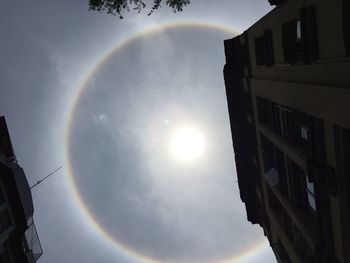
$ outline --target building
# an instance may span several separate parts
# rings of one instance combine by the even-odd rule
[[[346,0],[274,0],[270,0],[271,4],[276,5],[274,9],[239,36],[224,41],[226,60],[224,75],[240,193],[240,197],[245,204],[249,221],[262,227],[279,262],[305,262],[346,263],[350,262],[350,1]]]
[[[34,211],[31,191],[22,168],[17,163],[7,127],[4,117],[0,117],[0,263],[32,263],[37,261],[42,254],[42,250],[33,220],[33,213]]]

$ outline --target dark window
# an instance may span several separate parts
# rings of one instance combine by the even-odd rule
[[[262,36],[255,39],[255,45],[256,63],[258,65],[266,65],[267,63],[267,61],[265,51],[265,43],[264,36]]]
[[[315,196],[315,189],[314,182],[308,177],[307,173],[291,160],[287,157],[285,157],[284,153],[271,143],[265,136],[261,135],[261,147],[263,156],[263,160],[265,177],[269,184],[274,187],[276,186],[285,197],[290,201],[293,206],[303,210],[308,214],[313,215],[317,212]]]
[[[259,123],[266,123],[267,121],[267,100],[262,98],[258,96],[256,96],[256,98],[257,110]]]
[[[273,144],[264,136],[262,135],[260,136],[261,140],[261,148],[263,157],[264,171],[265,172],[269,171],[273,166]]]
[[[313,133],[312,135],[313,127],[313,117],[307,114],[293,110],[292,123],[289,130],[291,131],[285,139],[294,147],[301,152],[307,157],[310,157],[312,153],[313,139]]]
[[[298,41],[302,41],[301,26],[301,22],[299,19],[296,23],[296,40]]]
[[[342,16],[343,22],[343,28],[344,44],[347,56],[350,56],[350,15],[349,17],[350,9],[350,1],[348,0],[343,0],[343,12]]]
[[[317,59],[318,57],[318,43],[317,30],[316,15],[316,11],[314,6],[307,6],[300,9],[300,21],[301,33],[304,49],[304,53],[305,63],[309,63]]]
[[[287,159],[288,167],[289,195],[289,198],[293,205],[294,206],[303,210],[307,213],[313,215],[317,212],[315,196],[315,187],[314,183],[304,170],[303,170],[291,160],[289,158]]]
[[[282,209],[280,204],[275,195],[270,188],[267,188],[267,193],[268,203],[270,208],[274,208],[275,210],[280,211]]]
[[[279,109],[277,108],[277,104],[273,102],[257,96],[257,106],[259,122],[269,127],[275,134],[280,136],[281,134],[281,122],[280,118]]]
[[[284,226],[285,229],[284,229],[287,235],[290,239],[292,241],[294,241],[294,225],[292,220],[286,211],[284,210],[283,212]]]
[[[259,65],[266,65],[270,66],[274,64],[274,56],[273,41],[272,30],[268,29],[264,31],[264,35],[259,37],[255,38],[255,42],[256,64]]]
[[[280,115],[280,123],[281,129],[280,127],[281,132],[280,133],[281,137],[288,141],[292,141],[295,136],[295,132],[294,113],[291,109],[278,105],[275,106],[278,108]]]
[[[288,166],[289,188],[289,200],[291,201],[292,205],[299,208],[304,209],[306,206],[307,195],[305,189],[306,189],[306,185],[304,171],[300,168],[292,161],[288,158]]]
[[[304,49],[303,40],[301,36],[301,24],[300,20],[295,20],[297,21],[292,21],[282,25],[282,37],[284,57],[285,61],[292,64],[305,61],[304,60]]]
[[[308,204],[308,207],[312,209],[312,211],[316,212],[317,211],[316,207],[315,194],[315,189],[314,182],[311,182],[307,175],[308,174],[305,174],[306,178],[306,188]]]
[[[303,153],[306,158],[311,158],[314,154],[319,155],[322,153],[316,153],[318,148],[322,146],[322,121],[312,116],[289,108],[257,96],[256,98],[259,122],[263,124],[276,134],[286,141],[297,150],[302,153]],[[317,125],[317,133],[316,135],[314,125]]]
[[[266,59],[266,63],[269,67],[270,66],[274,64],[274,56],[273,41],[273,37],[272,32],[270,29],[266,29],[264,32],[265,47]]]
[[[300,9],[300,18],[289,22],[282,25],[282,37],[284,56],[285,61],[292,64],[302,62],[309,63],[313,61],[318,58],[318,42],[317,35],[316,12],[314,6],[307,6]]]
[[[265,136],[261,135],[261,147],[263,155],[264,169],[266,178],[272,186],[277,186],[280,191],[284,194],[287,193],[288,189],[285,170],[285,161],[283,152],[281,151],[268,140]]]
[[[288,184],[286,174],[285,161],[285,157],[283,152],[281,151],[276,147],[274,147],[274,158],[273,163],[274,161],[274,167],[277,167],[277,170],[279,174],[279,179],[280,183],[279,187],[282,194],[286,195],[288,191]]]
[[[258,96],[256,96],[257,109],[258,113],[258,118],[260,123],[265,124],[270,124],[272,123],[271,119],[271,115],[270,110],[271,106],[270,105],[268,105],[272,103],[270,101]]]

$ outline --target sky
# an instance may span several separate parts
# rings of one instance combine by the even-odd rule
[[[239,196],[222,70],[225,63],[223,41],[245,30],[270,10],[269,1],[219,1],[193,1],[183,12],[174,14],[165,6],[148,17],[147,12],[126,14],[123,20],[114,16],[88,11],[88,0],[38,0],[34,2],[3,0],[0,18],[1,39],[0,44],[0,115],[5,115],[16,155],[31,185],[62,165],[61,170],[33,189],[34,218],[44,253],[39,262],[47,263],[66,262],[140,263],[145,262],[276,262],[261,228],[247,222],[244,205]]]

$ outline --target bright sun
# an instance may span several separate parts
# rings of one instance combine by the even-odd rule
[[[204,147],[204,138],[201,132],[197,128],[190,126],[185,126],[187,127],[182,127],[176,130],[174,134],[172,135],[169,146],[171,155],[178,161],[189,162],[194,161],[203,155]]]

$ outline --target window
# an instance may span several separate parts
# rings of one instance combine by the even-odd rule
[[[274,167],[271,167],[264,175],[267,181],[270,185],[272,187],[278,186],[279,184],[279,175],[277,171]]]
[[[302,126],[300,128],[301,135],[300,133],[302,139],[306,140],[306,142],[309,138],[309,131],[308,127]]]
[[[271,123],[269,116],[269,111],[270,107],[269,103],[271,103],[271,102],[261,97],[257,96],[256,95],[256,99],[258,115],[259,122],[263,124],[270,123]]]
[[[347,0],[343,0],[343,12],[342,17],[343,21],[343,30],[344,44],[347,56],[350,56],[350,16],[348,15],[350,11],[350,2]]]
[[[299,20],[295,20],[297,21],[292,21],[282,25],[282,38],[283,46],[284,58],[286,62],[292,64],[305,61],[304,60],[304,49],[302,36],[301,29],[301,21]]]
[[[289,192],[288,197],[294,207],[300,208],[303,209],[306,207],[306,201],[307,197],[305,189],[306,188],[305,181],[304,171],[296,165],[293,161],[288,158],[287,164],[288,164],[289,189]]]
[[[310,181],[306,173],[306,190],[307,194],[308,204],[311,209],[316,212],[317,211],[316,209],[315,194],[314,183]]]
[[[297,30],[296,39],[297,41],[301,41],[302,40],[301,29],[301,22],[302,21],[298,20],[296,26],[297,26]]]
[[[261,147],[263,155],[263,161],[264,167],[265,177],[272,187],[277,186],[283,195],[288,191],[287,188],[287,183],[285,169],[285,158],[284,153],[271,143],[265,136],[261,135]]]
[[[280,115],[281,120],[280,123],[281,127],[280,129],[281,131],[280,136],[286,140],[288,141],[292,141],[293,140],[295,136],[294,118],[294,112],[290,109],[279,105],[275,106],[277,107]]]
[[[284,57],[286,63],[294,64],[302,62],[305,63],[309,63],[313,61],[318,58],[318,44],[317,35],[316,12],[314,6],[307,6],[300,9],[300,18],[294,20],[289,22],[282,25],[282,37]]]
[[[309,63],[317,59],[318,57],[318,40],[317,31],[316,14],[316,10],[314,6],[310,5],[311,6],[306,6],[300,9],[300,26],[304,49],[304,55],[305,63]]]
[[[257,96],[257,103],[258,111],[259,117],[258,115],[259,121],[260,123],[264,124],[270,128],[275,134],[280,136],[281,134],[281,123],[279,109],[275,106],[277,106],[277,104],[273,102]]]
[[[256,64],[259,65],[266,65],[270,66],[274,64],[274,58],[273,39],[272,32],[269,28],[264,31],[264,35],[259,37],[255,38],[255,44]]]
[[[262,36],[255,39],[255,45],[256,63],[258,65],[266,65],[267,63],[265,51],[265,44],[264,37]]]
[[[269,128],[273,133],[282,138],[297,150],[310,159],[317,145],[323,145],[320,141],[322,136],[321,135],[320,140],[316,141],[314,127],[316,120],[318,119],[312,116],[289,108],[257,96],[256,101],[257,105],[259,122]],[[321,122],[319,125],[318,132],[323,130]]]
[[[274,56],[273,41],[273,37],[272,32],[270,29],[266,29],[264,32],[265,47],[266,59],[266,63],[269,67],[270,66],[274,64]]]
[[[313,144],[316,144],[315,139],[313,135],[314,117],[304,113],[296,111],[294,111],[293,116],[294,135],[288,140],[295,148],[301,152],[307,157],[311,158],[311,157],[313,150]]]
[[[288,166],[288,172],[289,194],[289,198],[291,202],[294,206],[303,210],[308,213],[312,211],[312,214],[317,212],[315,196],[315,187],[314,183],[304,170],[303,170],[296,164],[288,158],[287,160]]]

